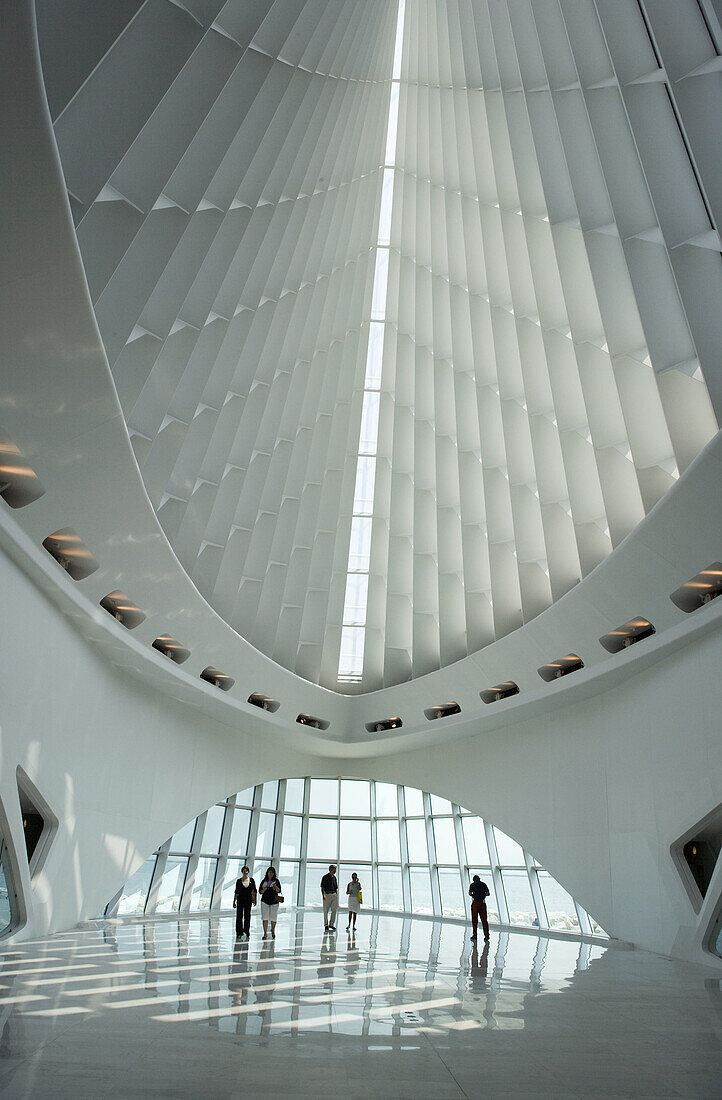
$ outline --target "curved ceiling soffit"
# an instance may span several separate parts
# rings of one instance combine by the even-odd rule
[[[29,258],[39,259],[52,241],[56,259],[62,258],[65,268],[52,272],[46,263],[36,267],[44,272],[24,305],[36,322],[30,352],[21,321],[13,334],[25,348],[9,379],[11,397],[4,426],[19,441],[26,456],[40,465],[48,494],[32,508],[16,515],[36,545],[72,515],[81,517],[84,536],[102,564],[94,581],[84,581],[85,591],[97,587],[98,593],[122,586],[150,613],[143,633],[150,639],[161,624],[169,625],[211,663],[233,675],[239,666],[252,669],[258,683],[246,681],[243,687],[291,697],[312,714],[322,705],[335,711],[333,726],[347,734],[348,710],[342,699],[290,674],[258,653],[215,615],[185,578],[158,527],[139,479],[88,302],[47,117],[41,109],[37,82],[26,102],[27,117],[5,119],[12,139],[23,133],[34,177],[19,181],[18,203],[25,209],[17,253],[21,276]],[[616,552],[558,605],[521,630],[453,666],[422,678],[431,704],[458,685],[474,681],[475,689],[506,678],[512,653],[518,661],[527,640],[535,663],[554,657],[570,646],[557,635],[569,636],[570,624],[585,618],[588,606],[582,594],[606,575],[614,582],[620,552]],[[690,540],[666,561],[660,586],[665,596],[687,576],[680,576],[680,564],[689,558],[689,575],[700,568],[699,554],[719,539],[715,523],[696,523],[699,540]],[[414,698],[413,713],[419,710],[420,680],[368,696],[375,708],[396,709],[396,702]],[[684,485],[718,469],[718,451],[713,447],[674,490],[673,497],[685,499]],[[633,543],[643,552],[649,535],[650,517],[626,543],[625,566]],[[503,674],[490,674],[503,652],[510,654]],[[365,696],[352,702],[352,713],[367,712]],[[664,513],[663,528],[675,528],[663,503],[654,512]],[[65,368],[49,378],[48,357]],[[20,305],[23,279],[15,279],[15,305]],[[632,572],[635,581],[650,571],[646,562]],[[689,507],[699,492],[699,484],[687,493]],[[27,199],[35,198],[44,216],[27,215],[38,208]],[[633,587],[628,569],[622,589]],[[181,670],[169,669],[171,676],[186,676]],[[602,626],[615,627],[614,616]],[[629,616],[629,601],[620,620]],[[238,703],[225,696],[221,703]],[[549,637],[549,648],[539,640]]]
[[[94,308],[147,492],[177,555],[203,596],[239,633],[276,662],[333,690],[367,692],[423,675],[488,647],[537,617],[597,567],[665,493],[717,428],[678,293],[660,318],[636,292],[653,274],[631,266],[615,227],[634,237],[626,203],[610,194],[604,249],[585,235],[589,185],[578,177],[573,140],[581,120],[555,112],[565,153],[552,168],[537,151],[546,123],[521,135],[478,94],[478,85],[494,89],[480,35],[501,63],[509,46],[501,26],[466,24],[467,15],[443,11],[467,33],[471,51],[458,56],[440,41],[429,55],[418,10],[410,8],[405,22],[398,146],[383,154],[395,4],[373,3],[263,5],[239,23],[240,3],[212,1],[194,14],[172,5],[141,9],[131,25],[108,29],[109,47],[75,95],[60,100],[58,67],[50,69],[56,133]],[[363,380],[379,245],[380,163],[396,168],[378,429],[363,672],[359,685],[343,685],[338,678],[357,456],[366,406]],[[155,37],[178,52],[146,80],[146,101],[116,123],[97,109],[115,85],[120,57],[131,72]],[[661,324],[674,331],[675,362],[657,346]],[[420,87],[450,116],[444,134]],[[585,48],[570,25],[570,64]],[[494,158],[510,143],[508,178]],[[417,143],[407,137],[405,119],[418,120]],[[629,123],[617,120],[619,145],[630,138]],[[664,249],[651,263],[660,279]],[[614,61],[598,43],[600,65]],[[516,42],[520,66],[533,66]],[[564,192],[569,210],[556,209]]]

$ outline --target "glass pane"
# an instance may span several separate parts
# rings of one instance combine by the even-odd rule
[[[370,553],[372,530],[372,519],[367,517],[352,517],[348,565],[348,570],[368,571],[370,564]]]
[[[359,443],[359,453],[371,455],[375,455],[377,448],[380,400],[380,394],[377,389],[364,392]]]
[[[309,905],[320,906],[322,902],[321,889],[320,885],[323,875],[328,872],[328,864],[316,863],[307,863],[304,899],[304,904]]]
[[[433,826],[435,842],[437,863],[452,863],[458,865],[458,857],[454,827],[453,818],[438,818],[433,820]]]
[[[482,882],[486,884],[489,890],[489,895],[486,899],[488,920],[498,922],[499,920],[499,912],[492,873],[490,867],[477,867],[470,868],[466,889],[468,895],[468,887],[474,874],[478,874]],[[471,899],[469,898],[468,904],[471,905]]]
[[[276,815],[272,813],[264,812],[259,813],[259,823],[255,854],[257,859],[261,858],[270,859],[273,851],[273,843]]]
[[[156,909],[158,913],[175,912],[179,909],[181,893],[185,878],[188,862],[188,857],[169,856],[161,880]]]
[[[466,860],[468,865],[479,864],[490,865],[488,850],[484,828],[484,824],[481,818],[474,816],[461,818],[466,850]]]
[[[286,783],[285,810],[288,812],[295,812],[302,813],[303,809],[304,787],[305,779],[288,779]]]
[[[376,822],[377,851],[379,860],[394,862],[400,862],[399,826],[397,821],[380,820]]]
[[[518,843],[509,837],[498,828],[494,827],[494,832],[500,866],[511,866],[524,867],[525,863],[522,848]]]
[[[195,818],[189,821],[172,836],[170,846],[170,851],[189,852],[191,848],[196,822]]]
[[[405,808],[406,816],[422,816],[424,812],[422,792],[418,789],[406,787],[404,788]]]
[[[441,894],[442,910],[444,916],[462,917],[466,915],[467,910],[464,904],[462,892],[460,875],[457,869],[443,869],[438,870]]]
[[[276,810],[277,806],[278,790],[278,781],[266,782],[263,786],[261,805],[262,809]]]
[[[375,811],[377,816],[392,816],[398,819],[398,808],[397,787],[395,784],[375,782],[375,799],[376,807]]]
[[[379,895],[377,907],[381,909],[403,911],[403,901],[402,882],[400,868],[378,867]]]
[[[370,786],[367,781],[357,780],[345,780],[341,781],[341,814],[345,816],[352,816],[361,817],[370,815]]]
[[[309,818],[308,825],[308,848],[307,852],[308,858],[313,859],[325,860],[327,864],[333,862],[337,862],[337,820],[332,820],[313,818]]]
[[[233,898],[235,891],[235,886],[237,879],[241,877],[241,869],[243,865],[243,859],[228,859],[226,866],[223,882],[221,904],[221,909],[232,909]]]
[[[357,860],[364,861],[370,861],[372,856],[371,845],[371,832],[369,820],[342,819],[340,827],[340,852],[345,863],[353,862]]]
[[[353,508],[353,514],[370,516],[373,511],[376,465],[376,459],[372,456],[364,456],[360,455],[358,459]]]
[[[391,220],[393,203],[394,173],[392,168],[385,168],[383,174],[382,191],[377,244],[389,246],[390,242]]]
[[[200,850],[205,853],[218,853],[220,849],[220,843],[225,811],[225,807],[217,805],[213,805],[207,812],[206,820]]]
[[[371,320],[383,320],[385,316],[388,284],[389,254],[388,248],[377,248],[372,295],[372,301]],[[392,97],[394,88],[399,85],[392,85]]]
[[[428,854],[425,821],[414,819],[406,821],[407,837],[409,856],[409,863],[429,863]]]
[[[201,857],[198,862],[191,895],[190,906],[190,911],[205,911],[210,909],[210,905],[217,866],[217,858]]]
[[[143,913],[157,857],[153,855],[143,863],[139,869],[133,874],[126,884],[119,902],[117,911],[118,915],[135,915]],[[5,913],[0,905],[0,931],[2,930]]]
[[[378,389],[381,383],[385,327],[383,323],[371,322],[370,324],[366,366],[365,381],[365,389]]]
[[[527,871],[503,871],[502,876],[509,914],[510,923],[533,926],[537,923],[537,918],[528,878]]]
[[[430,795],[431,808],[432,814],[452,814],[452,805],[450,801],[435,794]]]
[[[338,815],[339,810],[338,781],[326,779],[311,779],[310,812],[316,814]]]
[[[353,681],[360,680],[362,675],[365,644],[365,628],[356,626],[342,626],[338,676],[339,680]]]
[[[547,872],[539,871],[538,876],[548,920],[550,928],[579,931],[579,923],[573,900],[566,890]]]
[[[296,905],[298,896],[299,864],[295,862],[281,861],[279,869],[279,875],[283,888],[283,894],[286,905]]]
[[[302,818],[292,816],[284,815],[283,822],[283,829],[281,849],[281,856],[284,858],[300,858],[301,834]]]
[[[236,804],[241,806],[252,807],[254,795],[254,788],[251,787],[237,793],[236,800]]]
[[[251,814],[250,810],[244,809],[237,809],[233,811],[229,849],[229,855],[234,856],[238,856],[242,859],[247,858],[248,854],[247,850],[248,838]]]
[[[416,913],[429,914],[433,912],[430,878],[428,869],[410,868],[412,911]]]

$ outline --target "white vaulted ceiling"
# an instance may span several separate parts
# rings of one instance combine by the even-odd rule
[[[722,292],[717,192],[701,187],[696,162],[696,70],[715,73],[716,49],[695,0],[661,0],[651,28],[639,4],[597,0],[405,0],[399,80],[393,67],[399,0],[125,0],[71,19],[61,5],[44,0],[36,5],[48,96],[91,298],[146,491],[178,558],[208,603],[255,647],[304,678],[340,691],[371,691],[449,664],[510,633],[561,597],[606,557],[666,492],[716,431],[718,311],[707,308]],[[351,618],[347,593],[352,516],[359,515],[357,472],[359,447],[372,456],[371,543],[361,568],[365,606]],[[338,682],[343,623],[364,633],[358,682]],[[381,379],[368,384],[371,323],[384,325]],[[377,310],[375,275],[379,253],[389,258],[385,308]],[[392,213],[385,237],[381,181],[391,168]],[[365,391],[376,390],[377,427],[369,444]],[[387,130],[392,96],[398,95],[398,138],[388,150]]]

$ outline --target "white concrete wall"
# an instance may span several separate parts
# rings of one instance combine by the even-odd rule
[[[490,819],[528,848],[611,934],[661,952],[699,958],[695,915],[669,853],[670,843],[719,801],[722,784],[722,741],[720,737],[722,632],[713,630],[605,692],[525,721],[414,751],[362,758],[297,750],[290,731],[257,721],[233,728],[112,665],[8,558],[0,558],[4,624],[0,644],[0,791],[18,861],[28,918],[23,937],[66,927],[97,913],[145,857],[183,823],[221,797],[268,778],[341,774],[406,783],[447,796]],[[31,888],[25,863],[16,782],[16,765],[20,764],[59,818],[59,829],[38,882]]]

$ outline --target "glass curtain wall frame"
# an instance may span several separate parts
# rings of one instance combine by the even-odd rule
[[[338,868],[341,907],[345,905],[345,886],[354,870],[360,877],[367,909],[458,919],[468,919],[470,878],[477,873],[489,885],[488,913],[493,923],[588,935],[606,934],[533,856],[495,826],[449,800],[403,785],[344,778],[304,778],[268,782],[240,792],[213,806],[181,828],[140,867],[107,907],[106,916],[121,916],[230,911],[234,884],[245,862],[258,882],[272,862],[283,885],[287,905],[321,907],[320,878],[333,862]]]

